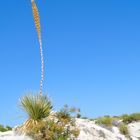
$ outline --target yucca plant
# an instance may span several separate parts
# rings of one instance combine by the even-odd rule
[[[42,121],[42,119],[47,117],[49,116],[52,109],[52,105],[50,100],[49,99],[47,95],[46,96],[44,95],[40,96],[39,94],[29,94],[21,98],[20,103],[21,103],[21,107],[27,114],[29,118],[25,123],[22,128],[26,130],[29,126],[33,126],[37,124],[41,121]]]
[[[42,90],[44,78],[44,59],[43,52],[42,43],[41,32],[40,19],[38,9],[34,0],[31,0],[32,6],[33,15],[36,28],[38,36],[40,48],[41,63],[41,73],[40,88],[40,95],[42,95]]]

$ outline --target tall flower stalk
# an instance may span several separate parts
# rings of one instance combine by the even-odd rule
[[[38,9],[34,0],[31,0],[32,6],[33,15],[36,28],[38,36],[40,48],[40,52],[41,62],[41,73],[40,88],[40,95],[44,94],[43,93],[42,90],[44,78],[44,59],[43,54],[42,41],[41,34],[40,19]]]

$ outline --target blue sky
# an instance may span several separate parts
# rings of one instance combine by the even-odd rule
[[[140,7],[139,9],[140,1],[122,0],[113,1],[113,0],[61,0],[36,0],[40,13],[42,30],[44,54],[45,58],[45,71],[44,92],[49,94],[53,102],[55,110],[57,110],[65,104],[81,108],[82,114],[83,116],[94,117],[105,115],[118,115],[126,113],[139,112],[140,108],[139,100],[140,98]],[[34,92],[39,91],[40,73],[40,62],[39,45],[32,15],[30,0],[15,0],[9,1],[1,0],[0,3],[0,75],[0,124],[16,125],[23,122],[26,118],[24,113],[20,111],[19,102],[19,98],[30,91]]]

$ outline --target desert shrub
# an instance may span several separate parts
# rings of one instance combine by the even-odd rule
[[[122,122],[127,124],[132,122],[133,121],[130,115],[126,114],[125,114],[120,117],[122,120]]]
[[[8,126],[5,127],[7,130],[8,131],[12,130],[12,127]]]
[[[120,123],[119,128],[120,133],[124,135],[128,135],[129,134],[127,126],[123,123]]]
[[[4,132],[8,130],[2,125],[0,125],[0,132]]]
[[[70,114],[71,116],[70,111],[70,107],[69,109],[68,105],[65,105],[61,110],[56,113],[58,119],[70,119]]]
[[[88,119],[88,117],[82,117],[82,119]]]
[[[47,129],[46,133],[46,135],[48,138],[47,134],[48,136],[48,131],[53,135],[50,136],[48,140],[68,140],[66,139],[72,140],[77,137],[78,137],[79,133],[79,130],[74,126],[73,125],[73,121],[71,125],[71,122],[65,124],[64,122],[54,123],[54,121],[51,125],[50,129],[51,127],[51,129],[48,130],[47,128],[46,131]]]
[[[97,118],[95,121],[96,124],[104,126],[108,128],[112,127],[112,118],[108,116],[103,116],[105,117]]]
[[[78,136],[79,135],[79,131],[76,127],[74,118],[72,117],[71,116],[71,108],[67,107],[69,106],[64,106],[64,108],[57,112],[47,113],[46,118],[42,117],[38,119],[38,117],[35,117],[35,119],[28,119],[28,120],[21,128],[21,130],[25,132],[26,134],[30,136],[35,140],[68,140],[66,139],[72,140]],[[34,104],[38,104],[38,100],[37,102],[34,102]],[[42,97],[38,97],[41,98],[42,100]],[[49,104],[50,106],[50,103]],[[38,115],[38,112],[37,113]]]
[[[65,116],[57,112],[56,115],[47,119],[45,119],[41,121],[37,124],[33,126],[28,127],[28,133],[26,133],[30,136],[35,140],[68,140],[66,139],[72,140],[77,137],[78,137],[79,134],[79,130],[76,128],[74,119],[70,116],[65,114]]]
[[[123,115],[120,117],[124,123],[128,124],[134,121],[140,121],[140,113],[132,113],[134,114],[126,115],[128,114]]]
[[[130,115],[133,121],[140,121],[140,113],[134,113]]]
[[[79,112],[76,117],[79,118],[81,118],[81,114]]]
[[[76,116],[80,116],[79,111],[80,113],[80,109],[73,107],[69,107],[68,105],[64,105],[64,106],[61,110],[56,113],[57,117],[58,118],[65,119],[66,118],[67,119],[72,117],[73,116],[78,117]]]
[[[0,132],[4,132],[12,130],[13,129],[9,126],[4,127],[3,125],[0,125]]]
[[[90,121],[95,121],[96,123],[96,119],[92,118],[90,118]]]

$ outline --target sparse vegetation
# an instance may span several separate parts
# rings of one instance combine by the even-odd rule
[[[135,113],[128,115],[129,114],[125,114],[121,116],[112,116],[114,117],[106,116],[95,119],[95,122],[100,125],[107,127],[111,127],[114,126],[118,127],[120,122],[119,122],[121,119],[124,124],[128,124],[132,122],[135,122],[140,121],[140,113]]]
[[[50,101],[47,96],[42,95],[38,94],[34,95],[30,94],[26,96],[24,96],[21,100],[21,105],[25,112],[28,114],[29,118],[20,128],[19,131],[25,132],[26,134],[30,136],[35,140],[67,140],[69,137],[69,140],[73,140],[75,138],[79,135],[79,130],[76,128],[74,118],[70,115],[73,113],[77,112],[77,109],[75,108],[69,108],[66,104],[63,109],[62,109],[58,112],[52,112],[52,105]]]
[[[120,123],[119,128],[120,133],[127,136],[128,135],[129,135],[128,129],[126,124],[122,123]]]
[[[70,129],[70,123],[72,122],[67,123],[65,122],[61,122],[59,119],[58,121],[52,120],[48,120],[46,121],[42,121],[44,122],[40,123],[34,127],[32,127],[36,129],[33,129],[31,127],[29,132],[28,130],[28,135],[29,135],[35,140],[67,140],[69,137],[69,140],[73,140],[73,138],[77,137],[79,134],[79,130],[74,127],[72,128],[74,129]]]
[[[104,126],[108,128],[111,128],[112,126],[112,118],[108,116],[106,116],[98,118],[94,121],[98,124]]]
[[[34,0],[31,0],[32,6],[33,15],[36,28],[38,36],[40,49],[41,63],[41,72],[40,89],[40,93],[34,95],[32,94],[25,96],[20,100],[22,109],[26,112],[29,118],[28,119],[18,130],[23,132],[27,134],[33,138],[35,140],[68,140],[66,139],[72,140],[79,135],[79,132],[77,128],[76,130],[74,119],[74,115],[80,112],[80,109],[74,108],[75,107],[70,108],[66,105],[63,109],[58,112],[52,112],[52,105],[48,97],[46,96],[42,93],[42,89],[44,78],[44,60],[42,44],[41,30],[40,23],[40,19],[38,9]]]
[[[79,118],[81,118],[81,114],[79,112],[76,117]]]
[[[88,117],[80,117],[83,119],[88,119]]]
[[[9,126],[4,127],[3,125],[0,125],[0,132],[4,132],[12,130],[13,129]]]
[[[135,113],[128,115],[126,114],[121,116],[120,119],[122,119],[123,122],[127,124],[132,123],[130,122],[140,121],[140,113]]]
[[[40,89],[40,93],[36,94],[37,95],[30,94],[26,96],[24,96],[21,100],[21,105],[22,109],[26,112],[29,118],[28,119],[20,128],[21,129],[19,130],[24,132],[30,136],[35,140],[65,140],[69,139],[70,140],[74,140],[79,134],[79,130],[76,128],[75,121],[74,117],[81,118],[80,109],[74,108],[70,108],[66,105],[65,104],[64,108],[57,112],[52,112],[52,104],[48,97],[43,95],[43,90],[42,92],[43,87],[44,75],[44,60],[42,43],[41,30],[40,19],[38,9],[34,0],[31,0],[32,4],[32,10],[39,41],[40,50],[41,62],[41,72]],[[139,121],[140,119],[140,113],[134,113],[136,114],[127,115],[123,115],[120,117],[115,116],[115,117],[106,116],[98,118],[94,121],[98,124],[109,129],[114,125],[118,127],[119,126],[120,133],[126,136],[130,135],[129,134],[128,129],[126,124],[130,123],[134,121]],[[3,131],[11,130],[10,126],[4,127],[0,124],[0,131],[5,132]],[[100,131],[99,132],[100,137],[106,138],[104,132]],[[122,120],[122,121],[119,125],[118,120]],[[81,117],[84,119],[89,119],[86,117]]]
[[[80,113],[80,109],[73,107],[68,107],[68,105],[64,105],[64,107],[58,112],[57,113],[58,118],[61,118],[59,117],[64,118],[69,118],[70,116],[74,116],[75,117]]]

